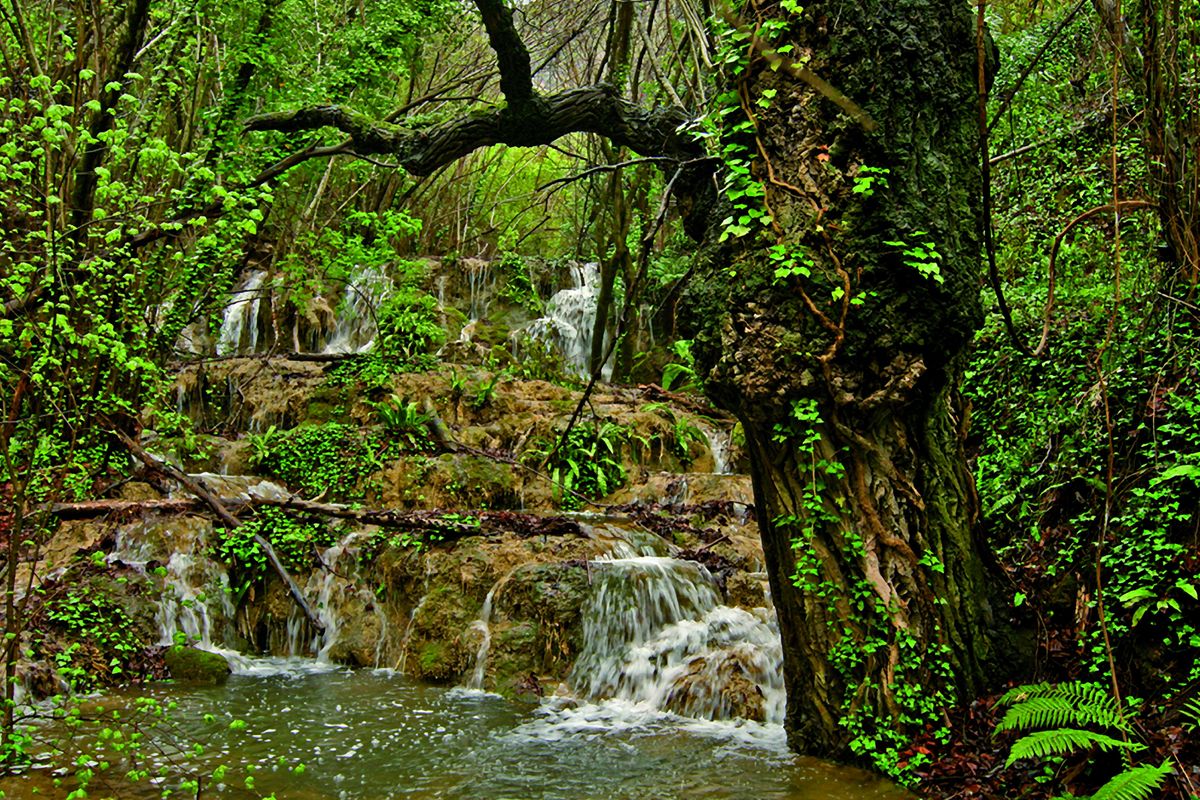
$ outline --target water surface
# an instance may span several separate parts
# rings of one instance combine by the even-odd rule
[[[201,798],[250,798],[275,793],[279,800],[382,800],[396,798],[450,798],[500,800],[508,798],[637,798],[765,798],[785,800],[899,800],[910,796],[866,773],[791,755],[785,749],[781,727],[743,721],[722,723],[683,719],[627,701],[580,705],[558,700],[537,706],[510,701],[494,695],[422,685],[387,670],[340,670],[312,661],[274,659],[253,664],[220,687],[153,686],[140,692],[175,704],[173,737],[156,739],[150,770],[171,763],[170,775],[140,789],[95,783],[90,797],[151,798],[177,783],[181,771],[201,778]],[[69,789],[49,787],[49,771],[42,770],[5,785],[9,797],[63,797]],[[103,698],[108,709],[135,701],[130,693]],[[229,765],[219,783],[210,778],[216,765]],[[249,774],[254,790],[244,785]]]

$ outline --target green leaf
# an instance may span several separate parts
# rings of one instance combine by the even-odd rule
[[[1155,598],[1157,594],[1148,588],[1142,587],[1124,593],[1118,598],[1122,603],[1129,604],[1142,600]]]
[[[1041,758],[1052,755],[1064,755],[1096,748],[1106,751],[1117,749],[1136,751],[1145,750],[1144,745],[1085,730],[1063,728],[1037,732],[1026,735],[1013,744],[1006,767],[1023,758]]]

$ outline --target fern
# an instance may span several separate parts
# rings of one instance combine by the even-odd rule
[[[1064,755],[1096,747],[1103,750],[1122,749],[1137,751],[1146,749],[1143,745],[1084,730],[1068,728],[1057,728],[1053,730],[1039,731],[1025,735],[1013,744],[1006,766],[1010,766],[1016,761],[1023,758],[1038,758],[1054,755]]]
[[[1092,796],[1089,800],[1146,800],[1154,795],[1172,770],[1168,761],[1159,766],[1147,765],[1128,769],[1117,775]]]
[[[1060,695],[1046,694],[1042,696],[1033,696],[1012,705],[996,728],[997,732],[1012,730],[1024,730],[1069,727],[1098,727],[1112,729],[1127,733],[1132,732],[1128,723],[1124,720],[1111,697],[1104,695],[1099,697],[1087,696],[1071,697]]]
[[[1194,698],[1183,705],[1180,713],[1189,720],[1182,726],[1191,733],[1200,730],[1200,698]]]
[[[1021,759],[1061,756],[1088,750],[1139,752],[1147,749],[1146,745],[1084,728],[1098,728],[1127,735],[1134,732],[1107,689],[1093,683],[1071,682],[1060,684],[1044,683],[1020,686],[1009,691],[999,701],[1000,706],[1010,706],[995,731],[1028,731],[1012,745],[1006,768]],[[1159,766],[1130,766],[1114,777],[1087,800],[1147,800],[1157,791],[1171,771],[1168,761]],[[1183,714],[1200,718],[1200,701],[1184,708]]]

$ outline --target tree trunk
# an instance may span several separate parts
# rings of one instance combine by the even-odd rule
[[[714,214],[710,242],[725,234],[726,243],[710,252],[709,275],[686,299],[700,364],[712,399],[742,420],[751,459],[756,505],[783,642],[789,741],[796,750],[837,757],[855,754],[891,772],[910,733],[941,722],[945,704],[977,693],[989,673],[993,619],[982,550],[972,535],[977,503],[961,442],[967,419],[956,391],[965,349],[980,321],[980,186],[975,109],[975,50],[968,6],[946,0],[835,0],[806,5],[801,16],[780,9],[745,22],[746,29],[769,30],[779,19],[784,35],[748,48],[752,54],[731,101],[752,125],[724,138],[727,153],[742,154],[752,171],[746,182],[727,181],[723,208]],[[793,66],[766,49],[786,43],[809,57],[805,66],[866,112],[854,120]],[[739,232],[739,217],[756,207],[766,211],[765,225],[753,219]],[[752,182],[766,194],[742,196],[737,191]]]

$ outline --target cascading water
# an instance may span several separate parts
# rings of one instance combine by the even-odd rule
[[[732,474],[732,469],[729,460],[729,454],[732,444],[732,431],[726,431],[719,428],[702,423],[696,425],[707,441],[713,462],[713,474]]]
[[[549,344],[557,349],[568,366],[581,375],[588,374],[599,292],[599,265],[595,263],[572,264],[571,271],[573,287],[556,292],[545,304],[546,316],[536,319],[515,333]],[[606,364],[604,377],[608,377],[612,369]]]
[[[224,355],[250,354],[257,351],[259,327],[258,320],[262,296],[262,288],[268,273],[263,270],[254,270],[249,273],[235,292],[233,301],[224,309],[222,323],[216,346],[216,354]]]
[[[483,691],[483,687],[486,670],[487,660],[491,639],[490,623],[494,597],[497,589],[502,584],[498,582],[488,593],[485,599],[480,616],[472,625],[472,629],[478,631],[481,637],[471,677],[464,688],[475,691]]]
[[[159,644],[170,645],[182,640],[211,651],[237,655],[224,647],[236,610],[230,598],[228,574],[222,566],[207,555],[212,523],[198,518],[176,521],[167,531],[158,523],[144,522],[121,526],[118,530],[114,549],[108,558],[110,562],[120,562],[146,573],[151,562],[158,562],[164,571],[164,588],[156,608],[156,620],[159,630]]]
[[[379,638],[374,651],[375,659],[374,665],[378,666],[387,630],[386,614],[375,602],[374,596],[364,583],[358,579],[355,542],[369,535],[361,532],[353,532],[320,553],[321,568],[312,572],[303,590],[306,597],[314,598],[314,609],[324,628],[324,633],[315,635],[307,642],[303,642],[303,635],[309,628],[299,609],[293,607],[287,621],[289,655],[298,656],[315,654],[318,661],[329,662],[345,620],[346,608],[350,606],[374,609],[380,624]]]
[[[364,269],[347,285],[342,302],[338,306],[334,328],[321,352],[332,354],[364,352],[373,345],[377,332],[375,313],[380,305],[395,288],[393,281],[377,268],[369,267]]]
[[[648,709],[707,719],[746,717],[776,724],[783,719],[784,695],[780,669],[782,654],[778,633],[768,610],[749,611],[722,605],[712,576],[698,563],[667,558],[643,556],[592,561],[593,590],[584,610],[584,646],[567,680],[574,692],[591,701],[614,700]]]
[[[495,284],[495,277],[491,266],[491,262],[479,259],[465,259],[462,265],[466,272],[469,296],[468,315],[469,321],[475,321],[486,317]]]

